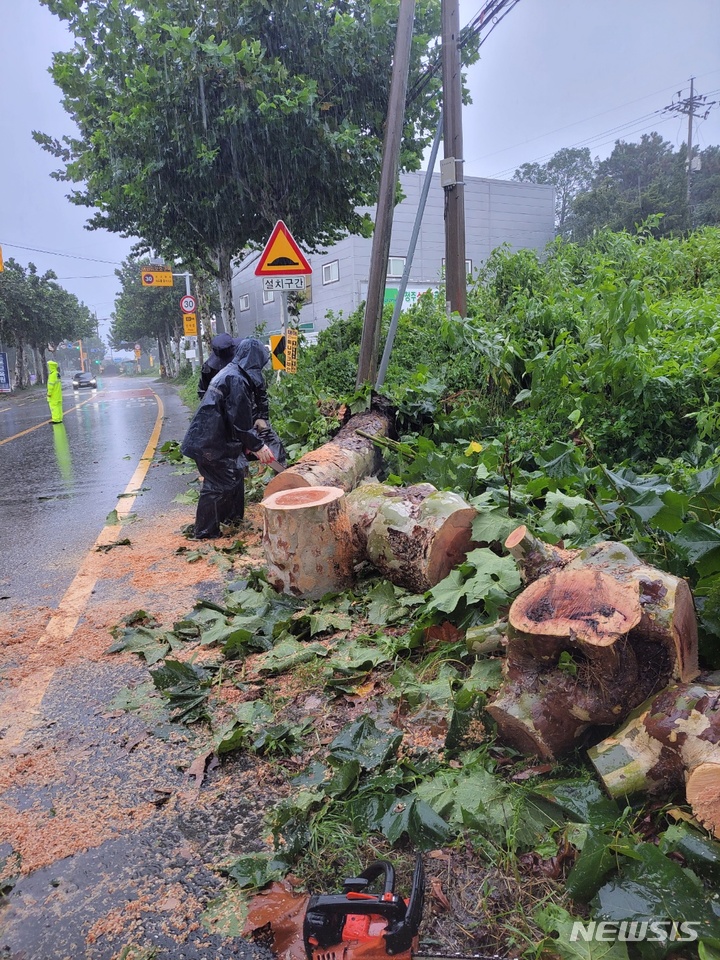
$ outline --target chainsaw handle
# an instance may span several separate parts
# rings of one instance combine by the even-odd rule
[[[391,863],[385,860],[376,860],[358,875],[358,879],[365,879],[367,887],[381,875],[385,876],[383,894],[394,894],[395,878],[395,873],[394,868]],[[344,885],[348,885],[347,879]]]

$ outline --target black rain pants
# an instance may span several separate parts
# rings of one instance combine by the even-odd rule
[[[197,506],[195,524],[195,539],[217,538],[221,534],[220,525],[244,519],[244,471],[235,458],[228,457],[217,460],[196,459],[197,468],[203,477],[203,482]]]

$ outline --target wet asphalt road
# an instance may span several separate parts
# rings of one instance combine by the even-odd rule
[[[207,775],[202,795],[187,799],[187,770],[201,748],[192,731],[164,723],[157,734],[154,719],[109,708],[110,702],[127,684],[148,683],[148,670],[140,661],[76,659],[70,666],[55,669],[23,739],[5,754],[20,763],[43,749],[58,768],[58,775],[14,783],[0,792],[0,806],[33,813],[45,823],[72,810],[80,823],[109,815],[116,824],[118,808],[139,816],[162,800],[154,815],[125,830],[113,828],[113,838],[23,876],[0,902],[0,958],[16,960],[119,960],[124,944],[141,942],[143,948],[127,956],[171,960],[269,960],[268,950],[237,937],[227,937],[200,927],[196,915],[225,886],[212,866],[225,856],[261,848],[264,789],[240,758]],[[161,401],[164,415],[159,442],[182,439],[190,417],[175,388],[152,379],[132,377],[101,380],[97,391],[76,391],[64,384],[64,424],[50,426],[44,394],[38,391],[0,401],[0,619],[19,607],[57,607],[79,570],[134,473],[156,425]],[[140,521],[152,521],[167,511],[176,494],[187,490],[187,478],[156,457],[131,508]],[[134,921],[91,937],[94,926],[114,914]],[[0,836],[0,862],[13,851],[6,838]],[[171,926],[187,904],[187,929]],[[0,686],[0,705],[13,692]],[[103,595],[104,585],[98,581],[93,602]]]
[[[13,603],[56,605],[128,483],[145,448],[158,415],[157,395],[163,400],[165,420],[160,441],[183,438],[189,416],[175,389],[152,378],[100,378],[98,389],[73,390],[68,379],[63,380],[64,424],[50,425],[47,403],[41,391],[0,401],[0,612]],[[181,481],[147,485],[132,510],[147,514],[156,505],[171,498],[185,486]]]

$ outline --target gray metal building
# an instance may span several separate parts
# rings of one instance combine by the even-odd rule
[[[466,256],[469,273],[478,268],[495,248],[507,243],[512,250],[524,248],[542,249],[554,236],[554,190],[553,186],[465,177]],[[366,295],[372,240],[357,236],[347,236],[323,253],[307,255],[313,272],[299,319],[302,328],[309,334],[320,331],[328,325],[327,312],[348,314],[361,304]],[[438,173],[432,180],[405,298],[407,305],[427,289],[437,289],[442,277],[444,262],[444,195]],[[233,293],[239,336],[251,336],[259,327],[270,333],[281,330],[280,294],[263,292],[261,280],[253,274],[260,254],[252,254],[237,267],[233,281]],[[393,299],[403,271],[425,172],[400,175],[405,199],[395,207],[385,299]]]

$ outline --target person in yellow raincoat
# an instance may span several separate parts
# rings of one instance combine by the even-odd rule
[[[55,424],[62,423],[63,416],[62,403],[62,385],[57,362],[53,361],[48,361],[47,400],[50,408],[51,422]]]

